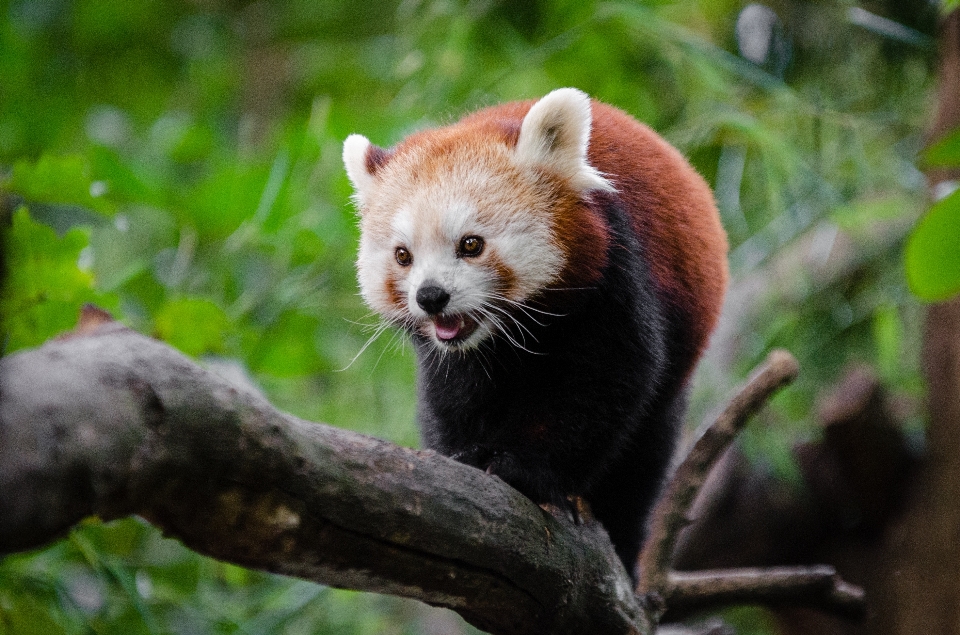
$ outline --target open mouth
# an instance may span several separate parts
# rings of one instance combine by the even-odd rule
[[[478,323],[466,315],[437,315],[431,317],[431,321],[434,327],[434,331],[437,339],[442,342],[452,344],[465,341],[478,327]]]

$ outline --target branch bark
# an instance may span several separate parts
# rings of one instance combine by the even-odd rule
[[[679,573],[672,570],[677,533],[686,523],[687,510],[717,459],[747,420],[777,388],[796,375],[796,360],[777,350],[698,441],[678,470],[659,509],[644,567],[644,593],[637,596],[602,527],[590,519],[576,525],[563,514],[552,516],[497,478],[429,451],[417,451],[280,413],[253,389],[235,385],[198,366],[166,345],[132,332],[98,309],[86,308],[76,331],[36,349],[0,359],[0,554],[38,547],[58,537],[83,518],[95,514],[107,520],[137,513],[198,552],[241,565],[316,581],[327,585],[397,595],[452,609],[473,624],[494,633],[556,633],[651,634],[665,600],[673,613],[733,603],[790,602],[841,612],[863,605],[857,590],[845,585],[829,567]]]
[[[455,610],[474,625],[494,633],[650,633],[653,625],[637,600],[602,528],[594,522],[578,526],[550,515],[497,478],[429,451],[417,451],[279,413],[260,396],[243,390],[202,369],[172,349],[113,322],[94,324],[96,315],[86,315],[86,333],[0,359],[0,554],[21,551],[53,541],[84,517],[95,514],[110,519],[137,513],[198,552],[234,563],[342,587],[404,596]]]
[[[960,631],[960,583],[957,576],[957,564],[960,560],[960,511],[956,489],[960,481],[960,325],[960,297],[928,306],[923,332],[922,365],[928,388],[928,424],[926,432],[927,457],[917,482],[918,492],[900,523],[890,531],[891,586],[886,610],[892,633],[901,634],[926,632],[953,633]],[[937,109],[929,135],[931,142],[960,127],[960,10],[955,8],[944,18],[941,26],[939,84]],[[930,170],[927,181],[933,193],[942,181],[960,179],[960,169]]]

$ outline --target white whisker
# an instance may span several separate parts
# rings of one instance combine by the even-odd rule
[[[521,331],[520,336],[524,339],[525,344],[525,339],[522,332],[526,332],[532,338],[534,342],[538,342],[536,336],[531,332],[529,328],[504,309],[491,304],[491,309],[495,310],[511,320],[515,324],[517,325]],[[538,322],[538,324],[543,325]]]
[[[504,327],[500,319],[484,307],[478,307],[477,310],[484,314],[487,318],[496,324],[500,333],[516,348],[532,354],[542,354],[530,350],[518,341],[510,334],[509,329],[505,328]],[[505,313],[509,317],[514,320],[515,323],[519,324],[513,317]],[[521,340],[523,338],[521,332]]]
[[[537,308],[525,303],[514,300],[500,294],[494,293],[490,293],[490,297],[510,304],[517,307],[525,312],[528,310],[544,315],[554,317],[563,317],[567,314],[554,313]],[[532,316],[527,315],[532,318]]]
[[[350,368],[353,364],[360,356],[384,331],[390,327],[390,323],[384,320],[380,324],[375,331],[367,340],[357,353],[344,368],[334,371],[337,372],[342,372]]]

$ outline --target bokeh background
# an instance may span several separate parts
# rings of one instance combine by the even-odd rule
[[[360,302],[353,269],[358,233],[340,156],[342,139],[356,131],[387,147],[414,130],[453,121],[477,107],[574,86],[634,114],[679,147],[713,186],[731,242],[732,287],[725,317],[696,381],[690,423],[699,422],[774,345],[788,348],[801,360],[802,376],[743,437],[744,454],[788,483],[797,483],[790,446],[818,434],[809,417],[818,393],[853,363],[866,363],[892,388],[907,428],[920,430],[922,387],[917,367],[922,306],[908,291],[902,257],[904,240],[929,202],[918,158],[934,105],[937,3],[926,0],[772,0],[762,5],[728,0],[609,2],[578,0],[231,1],[227,0],[1,0],[0,5],[0,198],[7,279],[0,301],[3,354],[35,345],[71,327],[83,302],[96,302],[129,324],[227,372],[246,374],[281,408],[304,417],[416,446],[412,352],[402,336],[390,331],[363,349],[375,320]],[[455,616],[408,601],[338,590],[247,570],[199,557],[135,518],[107,524],[93,519],[45,550],[0,559],[0,634],[281,633],[474,633]],[[763,612],[743,609],[727,615],[744,633],[767,631]]]

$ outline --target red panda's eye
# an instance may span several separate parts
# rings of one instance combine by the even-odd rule
[[[482,251],[484,246],[484,242],[482,238],[477,236],[469,236],[463,238],[460,243],[459,252],[460,256],[473,257],[478,256]]]
[[[405,267],[410,265],[412,262],[412,255],[406,248],[402,247],[397,247],[395,251],[395,256],[396,260],[400,265]]]

